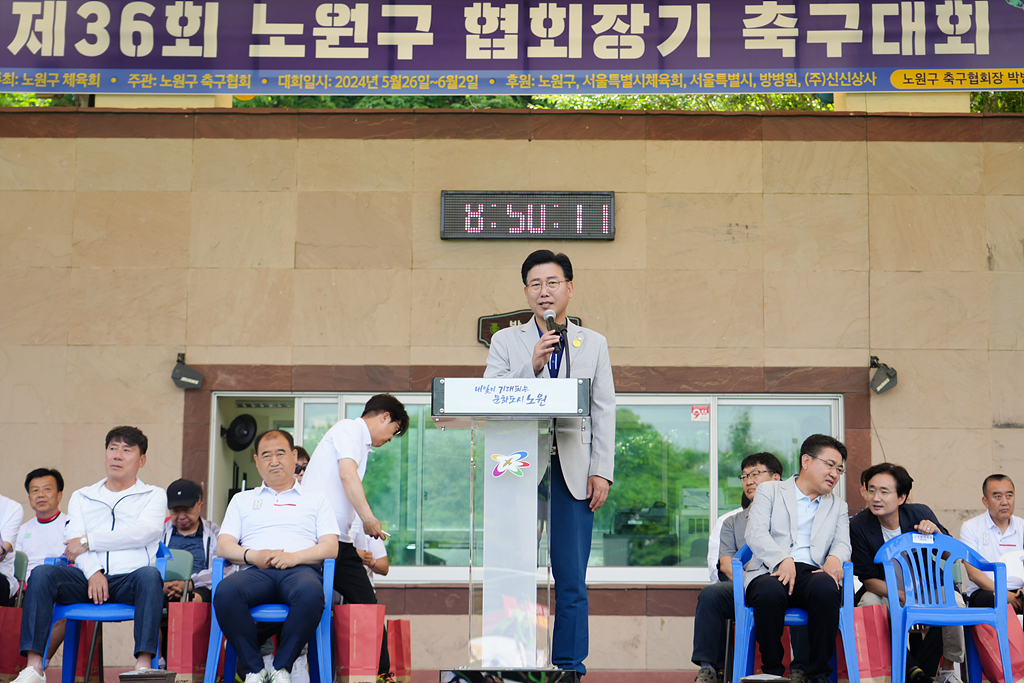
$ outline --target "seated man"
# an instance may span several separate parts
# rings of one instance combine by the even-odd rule
[[[749,455],[742,461],[740,477],[743,489],[742,508],[738,513],[726,515],[717,544],[719,557],[715,569],[719,582],[709,585],[701,590],[696,608],[693,647],[691,660],[701,668],[695,683],[720,683],[725,662],[725,644],[729,636],[726,631],[726,622],[733,618],[732,558],[745,543],[744,539],[750,502],[760,483],[781,480],[783,469],[782,464],[773,454],[765,452]]]
[[[875,554],[887,541],[911,530],[924,534],[948,533],[928,506],[906,502],[911,491],[913,480],[904,467],[890,463],[880,463],[865,470],[861,476],[867,507],[850,520],[850,532],[854,572],[863,584],[857,596],[857,605],[889,604],[883,565],[874,563]],[[938,668],[943,648],[943,629],[932,628],[922,637],[912,636],[908,655],[906,680],[910,683],[929,683]],[[950,666],[940,671],[939,676],[942,681],[959,680]],[[955,644],[957,640],[955,633],[949,633],[947,639]],[[949,627],[954,632],[958,627]]]
[[[845,469],[846,447],[832,436],[816,434],[805,439],[800,450],[800,470],[798,476],[781,482],[769,481],[759,485],[749,512],[745,538],[752,551],[752,558],[744,568],[747,606],[753,607],[756,639],[761,653],[764,673],[779,676],[784,674],[782,636],[786,609],[794,606],[807,611],[809,651],[805,672],[811,683],[827,683],[831,670],[830,661],[834,654],[842,595],[840,589],[844,562],[850,559],[848,505],[832,492]]]
[[[290,683],[290,671],[304,646],[314,634],[324,608],[322,561],[337,556],[339,529],[331,506],[324,494],[304,492],[295,479],[296,452],[291,434],[278,430],[271,430],[256,437],[254,460],[264,483],[259,487],[236,494],[228,504],[218,542],[218,554],[243,568],[220,582],[214,599],[214,607],[225,636],[238,654],[238,674],[243,675],[245,683]],[[265,669],[250,608],[266,603],[283,603],[289,606],[271,671]]]
[[[148,440],[136,427],[121,426],[113,429],[106,435],[105,480],[73,492],[70,500],[65,531],[66,557],[75,564],[72,568],[41,564],[32,572],[23,606],[21,634],[21,651],[28,659],[28,666],[14,679],[20,683],[44,683],[42,654],[45,650],[55,604],[116,602],[135,605],[134,632],[135,669],[149,669],[156,652],[162,608],[162,579],[154,566],[166,507],[166,496],[162,488],[144,484],[137,476],[139,469],[145,465]]]
[[[188,550],[194,558],[191,576],[196,601],[209,602],[212,588],[212,563],[217,556],[216,551],[219,526],[201,516],[203,504],[202,490],[198,484],[186,479],[178,479],[167,488],[167,503],[170,516],[164,526],[163,541],[168,548]],[[164,594],[168,600],[179,601],[188,587],[184,581],[164,582]]]
[[[964,522],[961,527],[960,540],[976,551],[987,561],[995,562],[1006,553],[1024,549],[1024,520],[1014,515],[1015,505],[1013,481],[1006,474],[993,474],[984,479],[982,502],[987,511]],[[965,563],[967,575],[964,579],[964,589],[968,596],[969,606],[994,607],[994,580],[991,572],[983,572]],[[1007,576],[1008,602],[1018,614],[1024,612],[1024,593],[1020,579]]]
[[[25,487],[34,516],[21,526],[18,536],[16,550],[24,552],[28,559],[27,572],[26,576],[30,576],[35,567],[42,565],[47,557],[58,557],[65,552],[64,533],[67,517],[59,508],[64,488],[64,479],[57,469],[37,468],[26,476]],[[47,659],[52,656],[63,640],[65,621],[61,620],[54,626],[50,641],[50,650],[47,654]]]
[[[303,480],[304,473],[310,461],[310,457],[307,451],[302,446],[296,446],[297,458],[295,473],[297,481],[301,484]]]
[[[15,598],[19,585],[15,575],[15,550],[24,514],[21,504],[5,496],[0,495],[0,606],[14,606]]]

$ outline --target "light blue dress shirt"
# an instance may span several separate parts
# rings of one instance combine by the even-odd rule
[[[812,558],[810,550],[813,521],[819,505],[820,497],[816,497],[813,501],[796,486],[797,527],[796,542],[790,553],[795,562],[818,566]]]

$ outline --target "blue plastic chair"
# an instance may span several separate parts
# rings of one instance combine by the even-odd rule
[[[745,592],[743,566],[752,558],[752,550],[745,544],[732,559],[733,572],[735,638],[732,683],[739,683],[741,677],[750,675],[753,671],[755,647],[754,620],[753,609],[745,605]],[[854,624],[853,563],[847,562],[843,564],[844,576],[842,588],[843,600],[840,615],[839,629],[841,634],[850,683],[860,683]],[[806,626],[808,622],[806,610],[797,608],[786,609],[785,618],[785,626]],[[837,670],[835,657],[833,657],[831,679],[833,683],[837,681]]]
[[[61,683],[74,683],[78,651],[80,625],[81,621],[109,622],[132,621],[135,615],[134,605],[108,602],[100,605],[89,603],[55,604],[49,635],[45,652],[49,652],[49,639],[52,635],[53,625],[62,619],[66,620],[64,640]],[[156,566],[162,578],[166,575],[167,560],[172,555],[164,544],[160,542],[157,553]],[[44,559],[45,564],[60,566],[68,566],[67,559],[62,556]],[[154,656],[154,662],[159,662],[159,650]],[[47,663],[44,656],[44,670]],[[91,656],[88,666],[91,670]]]
[[[334,559],[329,559],[324,561],[323,572],[323,584],[325,608],[315,632],[309,643],[308,657],[310,664],[309,670],[311,683],[331,683],[333,677],[330,634],[333,596]],[[215,683],[219,663],[223,633],[217,617],[216,610],[212,609],[211,628],[204,683]],[[258,622],[284,622],[288,614],[288,606],[283,604],[266,604],[249,609],[253,619]],[[229,641],[225,648],[224,681],[233,681],[235,677],[236,654]],[[224,558],[216,558],[213,565],[212,602],[224,573],[225,562]]]
[[[902,572],[905,603],[890,598],[889,606],[892,634],[892,683],[901,683],[905,680],[906,648],[895,644],[905,644],[910,627],[919,624],[940,626],[988,624],[996,628],[1005,680],[1012,681],[1011,662],[1008,645],[1006,587],[1006,568],[1004,564],[987,562],[975,551],[956,539],[941,534],[925,535],[907,532],[885,543],[877,552],[874,561],[884,567],[888,596],[898,595],[900,587],[896,572],[897,564]],[[995,608],[960,607],[955,600],[953,563],[961,559],[981,571],[993,571],[995,580]],[[981,662],[973,639],[968,635],[965,639],[969,677],[971,681],[982,681]]]

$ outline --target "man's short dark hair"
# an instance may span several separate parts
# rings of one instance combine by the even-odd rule
[[[805,454],[816,458],[820,452],[827,448],[832,448],[836,450],[841,454],[844,463],[847,458],[847,450],[845,445],[840,441],[831,436],[820,434],[815,434],[806,438],[801,446],[800,451],[801,456]]]
[[[395,397],[388,393],[384,393],[375,395],[368,400],[361,417],[372,417],[384,413],[388,413],[392,422],[397,422],[400,426],[395,436],[399,437],[407,432],[409,424],[409,416],[403,404]]]
[[[302,446],[298,446],[294,448],[297,452],[297,460],[304,460],[308,462],[311,459],[308,453]]]
[[[29,492],[30,484],[32,480],[45,477],[52,477],[56,480],[57,490],[61,493],[64,489],[64,480],[60,472],[56,469],[38,468],[27,474],[24,484],[27,493]]]
[[[863,471],[861,477],[861,483],[866,489],[868,484],[872,478],[879,474],[888,474],[892,476],[896,483],[896,490],[897,496],[905,496],[909,495],[912,489],[913,480],[906,469],[902,466],[897,464],[883,462],[872,466]]]
[[[290,449],[294,450],[294,440],[292,434],[284,430],[278,429],[271,429],[259,434],[254,441],[254,453],[258,455],[260,442],[269,435],[276,434],[283,436],[289,445]]]
[[[1012,486],[1013,482],[1009,476],[999,473],[989,475],[984,481],[982,488],[983,492],[983,496],[987,498],[987,488],[990,482],[997,481],[1009,481]]]
[[[768,471],[781,477],[783,474],[783,465],[775,455],[769,452],[761,452],[746,456],[741,463],[740,468],[741,472],[746,468],[758,465],[765,467]]]
[[[529,255],[523,263],[521,272],[523,284],[527,285],[527,278],[531,269],[538,265],[549,263],[554,263],[562,268],[566,281],[573,281],[573,271],[571,262],[568,256],[563,253],[556,254],[549,250],[544,249],[535,251]]]
[[[148,440],[142,431],[135,427],[131,426],[119,426],[112,429],[107,433],[105,441],[105,447],[109,447],[112,442],[120,442],[130,447],[138,446],[140,450],[140,454],[146,454],[148,449]]]

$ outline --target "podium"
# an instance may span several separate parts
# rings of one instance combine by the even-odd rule
[[[589,417],[590,379],[510,378],[434,378],[432,389],[432,418],[439,429],[470,429],[469,475],[470,479],[469,630],[467,665],[441,672],[440,681],[529,681],[551,683],[576,680],[576,673],[555,669],[551,662],[550,562],[547,547],[547,503],[550,491],[549,463],[555,417]],[[545,585],[538,599],[537,581]]]

